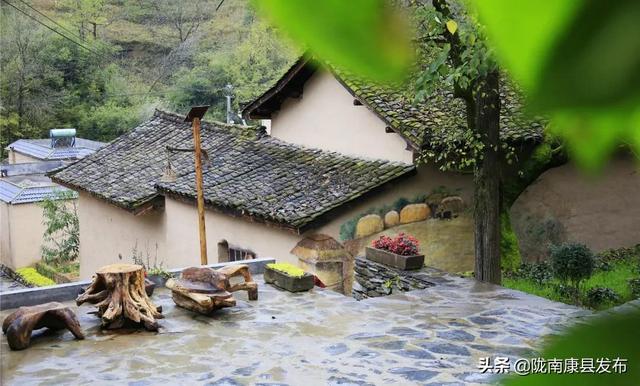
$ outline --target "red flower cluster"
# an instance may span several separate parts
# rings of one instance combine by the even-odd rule
[[[417,255],[419,243],[415,237],[401,233],[400,233],[394,238],[383,235],[378,239],[372,242],[372,246],[377,249],[385,250],[399,255],[408,256]]]

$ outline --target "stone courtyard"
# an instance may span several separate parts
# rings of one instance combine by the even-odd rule
[[[133,385],[170,384],[236,385],[333,385],[482,384],[492,381],[491,375],[480,373],[477,368],[479,357],[508,356],[512,358],[534,355],[545,337],[591,313],[585,310],[496,286],[432,271],[429,280],[436,285],[426,289],[359,301],[334,292],[317,288],[307,293],[291,294],[265,284],[259,274],[260,296],[258,302],[248,302],[244,293],[237,293],[238,307],[221,311],[213,317],[200,316],[176,307],[166,289],[157,290],[152,299],[164,309],[160,332],[156,334],[137,330],[102,331],[91,307],[80,307],[77,313],[86,335],[85,341],[74,341],[70,333],[34,338],[29,349],[22,351],[10,351],[4,338],[1,345],[3,385],[38,384],[102,384],[114,382]],[[2,319],[12,311],[8,310],[0,313]]]

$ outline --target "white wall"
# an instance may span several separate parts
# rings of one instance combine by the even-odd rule
[[[285,141],[310,147],[334,151],[349,155],[368,158],[383,159],[408,163],[413,162],[413,152],[406,150],[406,141],[398,134],[385,132],[386,124],[365,106],[353,106],[354,98],[335,78],[331,73],[325,70],[318,70],[305,84],[302,98],[298,99],[290,98],[286,99],[278,112],[273,114],[271,125],[271,135]]]
[[[30,203],[11,205],[4,203],[0,203],[0,261],[11,268],[16,269],[32,265],[41,260],[41,248],[43,241],[43,235],[45,228],[43,224],[43,209],[36,203]]]
[[[256,253],[258,257],[272,257],[279,261],[297,263],[297,259],[289,253],[301,237],[284,229],[269,227],[263,224],[252,222],[210,210],[206,210],[205,216],[208,262],[213,263],[218,261],[218,242],[225,240],[231,245],[250,249]],[[165,206],[167,220],[166,226],[167,242],[167,254],[181,263],[176,267],[182,267],[200,264],[198,223],[196,206],[166,197]]]
[[[80,279],[88,279],[102,266],[114,263],[131,263],[132,249],[136,246],[138,253],[142,253],[146,259],[147,254],[150,255],[152,266],[156,255],[158,263],[163,262],[166,268],[179,263],[174,255],[168,261],[165,246],[165,211],[157,211],[137,216],[130,213],[125,210],[97,199],[84,192],[80,192],[78,202],[78,213],[80,225]]]
[[[29,156],[10,149],[8,153],[8,161],[10,164],[27,163],[37,162],[41,162],[42,160],[35,158]]]

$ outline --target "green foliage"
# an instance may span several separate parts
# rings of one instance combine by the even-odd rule
[[[640,76],[637,70],[640,60],[640,50],[635,38],[640,32],[637,16],[640,11],[640,3],[629,0],[610,3],[584,0],[546,4],[533,0],[514,2],[503,0],[475,2],[482,20],[499,57],[528,93],[533,105],[552,117],[552,130],[567,140],[570,153],[582,166],[591,170],[598,168],[618,144],[628,144],[640,152],[640,122],[638,110]]]
[[[42,254],[42,258],[45,262],[60,265],[76,260],[79,254],[79,223],[75,199],[76,199],[76,193],[71,191],[60,191],[52,198],[47,198],[39,204],[43,210],[43,222],[45,229],[43,236],[44,243],[41,248]]]
[[[636,298],[640,298],[640,277],[636,278],[633,278],[628,280],[630,290],[633,297]]]
[[[402,79],[412,59],[408,30],[404,18],[384,0],[360,0],[344,1],[340,0],[306,1],[253,0],[260,13],[266,15],[276,25],[284,27],[290,36],[326,60],[340,67],[377,80],[385,81]]]
[[[503,286],[522,291],[553,300],[581,306],[585,305],[589,306],[585,299],[588,291],[593,288],[602,287],[609,288],[620,296],[615,302],[600,304],[597,309],[607,308],[624,303],[637,297],[632,291],[630,281],[638,277],[638,264],[636,260],[622,260],[612,261],[610,269],[606,271],[598,270],[589,278],[583,281],[578,292],[574,287],[565,284],[553,277],[550,265],[546,262],[536,263],[523,263],[515,272],[505,272],[503,279]]]
[[[47,286],[55,285],[56,283],[49,278],[44,276],[37,272],[35,268],[29,267],[21,268],[16,271],[26,282],[32,285],[40,287]]]
[[[571,283],[573,287],[577,290],[581,281],[590,277],[594,271],[595,261],[594,255],[586,245],[577,243],[566,243],[551,248],[551,264],[554,276],[565,283]]]
[[[509,213],[504,211],[500,214],[501,228],[501,238],[500,242],[501,256],[501,269],[507,271],[512,271],[516,269],[520,266],[522,260],[519,248],[517,237],[511,226]]]
[[[640,368],[631,364],[640,362],[640,352],[637,345],[637,329],[640,324],[640,310],[636,309],[630,312],[611,314],[606,317],[594,318],[588,323],[577,324],[561,334],[554,337],[542,351],[540,358],[608,358],[613,361],[617,358],[627,359],[627,371],[623,373],[576,373],[570,374],[537,372],[522,376],[514,374],[502,381],[505,386],[534,386],[543,385],[566,386],[572,385],[591,386],[624,386],[640,384]]]
[[[586,304],[593,308],[597,308],[603,305],[610,303],[615,303],[620,301],[620,297],[613,289],[605,287],[593,287],[586,292],[585,301]]]
[[[289,276],[296,278],[304,277],[305,271],[298,267],[288,263],[270,263],[266,265],[268,268],[284,273]]]

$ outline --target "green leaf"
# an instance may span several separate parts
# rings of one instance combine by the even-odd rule
[[[290,37],[308,47],[313,53],[339,67],[379,81],[397,81],[404,77],[409,66],[413,61],[413,56],[406,19],[395,9],[382,0],[334,0],[312,1],[252,0],[260,15],[264,15],[276,25],[286,31]]]
[[[630,313],[621,313],[606,315],[602,315],[596,320],[572,328],[564,335],[551,342],[547,349],[543,350],[542,357],[547,360],[555,358],[560,359],[577,358],[579,363],[581,358],[593,358],[595,363],[597,358],[607,358],[612,361],[616,358],[626,359],[627,369],[626,373],[612,373],[599,374],[595,373],[547,374],[531,374],[524,376],[513,375],[505,380],[504,385],[509,386],[528,386],[549,385],[560,386],[567,385],[594,386],[598,385],[617,386],[640,385],[640,337],[637,330],[640,325],[640,308]]]
[[[449,32],[453,35],[457,30],[458,26],[456,22],[454,20],[450,20],[446,22],[446,27]]]

